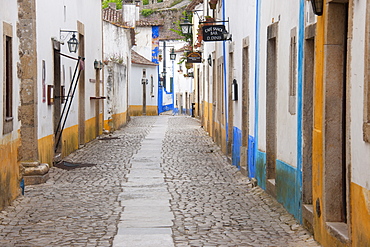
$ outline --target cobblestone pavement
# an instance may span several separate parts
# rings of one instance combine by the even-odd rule
[[[66,158],[68,162],[81,164],[78,168],[69,170],[53,167],[50,172],[50,178],[44,185],[26,186],[25,195],[20,197],[10,206],[0,212],[0,246],[112,246],[114,236],[117,234],[117,225],[124,209],[120,204],[118,196],[127,180],[127,174],[129,170],[130,159],[138,150],[144,137],[149,133],[157,118],[162,117],[168,118],[168,127],[163,145],[163,167],[168,188],[172,197],[171,209],[175,217],[172,229],[175,246],[318,246],[311,236],[273,199],[258,187],[252,188],[248,179],[244,177],[228,162],[216,146],[202,129],[198,121],[189,117],[156,116],[158,117],[134,117],[127,126],[109,136],[95,140]]]

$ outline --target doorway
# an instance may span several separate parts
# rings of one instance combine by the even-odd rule
[[[61,140],[61,134],[62,134],[60,126],[61,116],[61,103],[62,98],[60,96],[62,95],[61,90],[61,65],[60,46],[60,42],[53,40],[53,73],[54,77],[53,86],[54,91],[53,100],[54,98],[53,107],[53,120],[54,126],[55,140]],[[56,145],[54,148],[55,152],[54,156],[56,156],[62,152],[62,141],[56,141],[55,144]],[[42,69],[43,73],[42,75],[44,80],[45,74],[45,62],[43,61]]]
[[[242,75],[242,124],[241,128],[242,134],[242,146],[245,153],[243,154],[244,159],[241,163],[241,169],[245,169],[245,173],[253,169],[248,169],[248,167],[252,165],[248,163],[248,155],[249,157],[247,150],[251,147],[248,147],[249,135],[249,71],[250,67],[249,62],[249,42],[248,38],[243,40],[242,61],[243,68]],[[251,177],[252,173],[247,175]]]
[[[267,185],[266,187],[268,192],[275,195],[275,182],[277,150],[277,43],[278,23],[274,23],[269,26],[267,34],[268,35],[267,46],[266,85],[266,173]]]
[[[338,222],[347,223],[347,166],[346,162],[347,142],[347,122],[346,117],[349,113],[347,110],[346,81],[347,69],[347,46],[348,24],[348,3],[329,3],[327,11],[329,25],[327,25],[329,35],[328,35],[325,45],[325,61],[326,59],[324,70],[325,71],[324,78],[325,114],[324,146],[325,150],[324,179],[324,197],[326,222]],[[330,26],[330,22],[336,23]],[[334,226],[328,223],[329,227]]]
[[[79,145],[84,145],[85,143],[85,71],[83,68],[80,73],[79,84],[79,93],[78,118],[78,123],[79,141]],[[84,35],[80,33],[79,34],[79,56],[83,58],[85,57],[85,52]],[[81,61],[82,65],[85,62]]]
[[[314,126],[313,121],[313,103],[314,99],[313,95],[314,83],[315,48],[315,43],[316,23],[305,27],[305,35],[306,37],[304,47],[304,66],[303,103],[302,128],[303,134],[302,167],[302,203],[303,201],[302,209],[303,223],[313,234],[313,204],[312,169],[312,156],[313,134],[313,130]]]
[[[228,133],[227,148],[227,154],[232,154],[232,147],[234,140],[233,132],[234,118],[234,102],[232,99],[232,84],[234,77],[234,53],[230,51],[229,56],[229,68],[228,89],[228,124],[227,129]]]

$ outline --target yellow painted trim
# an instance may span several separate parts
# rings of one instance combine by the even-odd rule
[[[97,137],[96,132],[96,118],[94,117],[85,121],[85,143],[89,142],[93,140]]]
[[[111,119],[107,120],[104,121],[104,127],[106,130],[113,131],[118,129],[125,125],[128,121],[128,116],[127,112],[122,112],[124,113],[114,114],[112,115]]]
[[[352,225],[351,223],[352,229],[352,246],[356,246],[360,247],[365,246],[370,246],[370,191],[354,183],[351,183],[351,199]]]
[[[18,157],[18,148],[20,144],[20,140],[16,138],[16,140],[5,143],[0,145],[0,209],[1,209],[8,205],[19,195],[20,191],[20,183],[19,185],[20,179]]]
[[[317,17],[316,31],[317,29],[315,44],[315,73],[314,96],[314,120],[313,143],[312,165],[313,179],[312,183],[313,185],[313,204],[315,209],[317,200],[319,200],[322,210],[323,204],[323,188],[322,184],[323,178],[323,130],[323,96],[324,98],[323,91],[324,50],[325,26],[325,12],[323,17]],[[325,222],[322,220],[323,216],[319,217],[314,212],[314,234],[316,239],[321,243],[325,234]]]
[[[142,105],[130,105],[129,110],[129,115],[132,116],[142,116],[143,114],[143,112]],[[146,115],[149,116],[154,116],[158,115],[158,110],[157,106],[146,106]]]
[[[55,142],[54,137],[54,135],[49,135],[38,140],[38,151],[39,159],[41,163],[46,163],[50,165],[54,164],[53,163],[54,149]]]
[[[327,15],[325,12],[321,17],[317,17],[315,45],[315,72],[314,95],[314,119],[313,142],[312,167],[313,200],[314,212],[314,219],[313,226],[315,239],[323,246],[333,247],[336,246],[347,246],[330,234],[326,226],[324,210],[324,190],[323,186],[324,166],[324,125],[323,121],[324,113],[324,71],[325,51],[324,47],[325,41]],[[316,212],[316,203],[319,199],[321,210],[321,215],[320,218]],[[324,6],[327,6],[325,2],[324,0]]]
[[[63,130],[62,141],[63,142],[62,147],[62,157],[64,157],[70,154],[79,148],[78,139],[78,125],[74,125],[76,126],[72,126]]]

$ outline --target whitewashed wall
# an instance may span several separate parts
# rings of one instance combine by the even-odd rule
[[[272,0],[262,1],[260,40],[260,66],[259,75],[260,79],[259,98],[259,144],[258,148],[264,152],[266,148],[266,85],[267,27],[273,23],[278,22],[277,53],[277,142],[277,159],[281,160],[295,167],[296,165],[297,115],[291,115],[288,110],[289,96],[289,59],[290,33],[292,28],[297,27],[297,39],[298,37],[298,24],[299,2],[293,2],[286,0],[278,2]]]
[[[72,30],[77,31],[77,20],[84,24],[85,54],[85,120],[89,119],[95,116],[95,103],[90,101],[90,96],[95,96],[95,84],[89,83],[89,79],[95,79],[95,71],[93,65],[95,59],[102,60],[102,35],[101,12],[101,1],[97,0],[68,0],[58,1],[36,0],[36,21],[38,65],[38,85],[42,85],[42,61],[45,60],[46,68],[46,85],[53,85],[53,56],[52,37],[60,41],[60,30]],[[40,138],[53,134],[53,106],[43,102],[41,97],[39,97],[38,107],[39,115],[38,134]],[[65,72],[62,71],[62,81],[68,90],[71,76],[70,70],[74,71],[76,61],[66,58],[62,58],[61,62],[65,69]],[[78,92],[77,90],[66,126],[69,127],[78,124]],[[77,58],[77,55],[68,51],[67,42],[71,36],[68,36],[64,41],[65,44],[61,47],[61,52]],[[38,95],[42,95],[42,86],[38,87]],[[65,77],[65,81],[63,81],[63,73]]]
[[[366,58],[365,45],[366,5],[366,1],[357,1],[354,3],[353,26],[354,26],[353,30],[352,41],[350,45],[350,80],[351,85],[349,99],[350,97],[351,115],[350,127],[351,135],[350,137],[351,141],[351,161],[352,169],[351,173],[353,182],[369,190],[370,190],[370,171],[369,167],[370,151],[370,144],[363,141],[363,130],[362,126],[364,118],[364,112],[363,108],[364,104],[364,75],[365,66],[364,62]]]
[[[104,21],[103,23],[104,45],[104,61],[110,61],[108,66],[104,66],[104,80],[106,83],[106,89],[107,100],[105,100],[105,108],[104,119],[107,120],[113,115],[127,112],[128,108],[128,85],[131,79],[131,52],[130,29],[120,27]],[[114,76],[111,78],[107,77]]]
[[[255,76],[254,70],[255,68],[255,42],[256,20],[255,18],[256,14],[256,6],[255,1],[249,0],[240,0],[236,1],[226,1],[226,19],[229,18],[229,24],[226,23],[226,27],[232,36],[234,60],[234,79],[236,79],[238,83],[238,101],[229,102],[234,104],[234,125],[240,129],[242,129],[242,91],[243,87],[242,83],[243,79],[242,77],[244,68],[243,67],[243,39],[247,38],[249,41],[249,96],[249,135],[254,136],[255,100],[254,92]],[[228,60],[229,56],[231,42],[227,41],[228,52],[226,54]],[[228,65],[226,70],[229,70]],[[232,6],[239,6],[236,8]]]
[[[136,45],[132,49],[150,61],[152,61],[152,34],[152,28],[151,26],[149,27],[136,27],[135,30],[136,35],[135,36]]]
[[[146,106],[158,106],[158,81],[157,66],[148,66],[144,65],[132,64],[132,76],[129,89],[129,105],[143,105],[143,87],[142,83],[143,75],[143,69],[147,70],[146,71],[146,79],[148,79],[148,83],[146,86]],[[151,78],[153,78],[153,89],[151,89]],[[153,92],[153,94],[150,93]]]
[[[3,35],[4,31],[4,27],[3,23],[11,24],[12,28],[12,43],[13,51],[12,55],[13,63],[13,121],[13,131],[11,135],[7,140],[3,139],[3,134],[4,112],[3,114],[4,109],[3,105],[4,99],[4,86],[0,87],[0,106],[1,104],[0,113],[0,144],[5,144],[5,141],[11,141],[17,139],[19,136],[18,130],[20,126],[18,119],[18,112],[19,92],[19,80],[17,74],[17,64],[19,61],[19,56],[18,52],[19,42],[17,36],[17,28],[18,6],[16,1],[1,1],[0,16],[0,32],[2,35],[0,39],[0,78],[3,86],[4,78],[5,78],[4,69],[5,54],[3,54],[4,40]]]

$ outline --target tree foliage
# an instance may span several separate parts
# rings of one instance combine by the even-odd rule
[[[109,3],[116,3],[117,9],[121,9],[122,7],[122,0],[104,0],[102,3],[102,7],[103,9],[108,7],[109,5]]]
[[[187,57],[187,53],[193,49],[193,35],[191,34],[184,34],[182,33],[180,23],[185,21],[184,20],[187,18],[192,22],[192,17],[193,17],[192,13],[188,13],[184,11],[182,14],[186,17],[183,17],[179,20],[175,22],[176,28],[174,29],[169,29],[172,31],[183,37],[181,40],[183,40],[188,43],[187,44],[185,47],[186,50],[180,59],[179,64],[183,63],[186,59]]]

